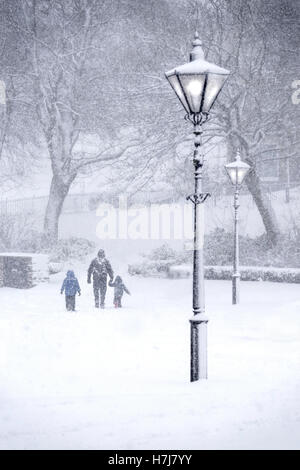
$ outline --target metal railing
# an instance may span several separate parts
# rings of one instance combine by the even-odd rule
[[[0,214],[13,215],[24,213],[44,214],[47,206],[48,200],[47,196],[36,197],[17,199],[12,200],[8,199],[0,199]],[[68,195],[64,203],[62,214],[83,213],[94,211],[97,207],[101,200],[99,193],[77,193]],[[209,205],[213,206],[217,205],[220,201],[228,200],[229,205],[232,197],[232,191],[231,187],[224,186],[221,191],[214,187],[212,189],[212,196],[209,200]],[[277,192],[280,188],[268,185],[264,185],[264,191],[267,195],[270,201],[278,200],[279,196]],[[156,199],[154,192],[149,192],[149,194],[145,193],[140,199],[140,203],[147,205],[153,203],[159,203],[159,193]],[[119,200],[116,196],[106,197],[101,201],[112,204],[114,207],[118,207]],[[169,194],[160,202],[168,204],[178,202],[178,198]],[[138,201],[129,197],[128,200],[128,207]],[[241,195],[248,195],[252,199],[246,189]],[[255,205],[254,201],[251,202]]]
[[[16,215],[22,213],[27,213],[29,212],[38,214],[39,213],[44,213],[46,209],[48,201],[48,196],[43,196],[41,197],[37,197],[18,199],[13,200],[5,199],[0,200],[0,214],[11,215]],[[90,204],[93,197],[97,196],[96,194],[91,193],[87,194],[72,194],[68,195],[64,203],[62,213],[66,214],[75,213],[88,212],[92,210],[91,204]]]

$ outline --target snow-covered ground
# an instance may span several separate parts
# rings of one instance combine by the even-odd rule
[[[247,449],[277,449],[300,448],[300,286],[268,283],[242,283],[241,306],[231,306],[230,281],[206,281],[206,296],[209,318],[209,380],[189,384],[189,318],[191,314],[191,280],[125,278],[133,296],[125,296],[123,310],[112,309],[112,288],[108,293],[106,311],[93,309],[92,288],[86,284],[86,274],[80,276],[83,293],[77,300],[77,313],[67,313],[64,309],[64,299],[59,293],[61,275],[51,277],[51,283],[26,291],[0,289],[0,449]]]

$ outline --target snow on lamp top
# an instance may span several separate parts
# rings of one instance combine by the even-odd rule
[[[229,71],[205,60],[201,42],[196,32],[193,44],[193,49],[190,55],[190,62],[172,69],[165,74],[171,86],[188,114],[210,113],[209,112],[230,73]]]
[[[250,166],[246,163],[241,160],[240,153],[238,149],[235,161],[224,166],[232,184],[235,185],[241,185],[250,169]]]

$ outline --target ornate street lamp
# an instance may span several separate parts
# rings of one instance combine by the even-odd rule
[[[194,205],[194,237],[193,260],[193,317],[190,321],[191,325],[191,381],[207,378],[207,327],[208,319],[205,315],[204,284],[204,272],[203,249],[204,232],[203,217],[200,224],[200,208],[209,195],[203,192],[202,186],[204,155],[199,151],[202,143],[202,125],[207,121],[210,111],[230,72],[205,60],[201,42],[196,32],[193,44],[193,49],[190,55],[190,62],[168,71],[165,75],[187,113],[186,118],[194,124],[195,145],[193,162],[195,169],[195,193],[187,197]]]
[[[239,282],[240,278],[239,267],[239,243],[238,224],[239,194],[240,189],[243,182],[250,169],[249,165],[241,160],[240,153],[238,149],[236,156],[235,161],[224,166],[231,182],[235,186],[234,203],[234,260],[233,264],[232,287],[232,303],[235,304],[239,303]]]

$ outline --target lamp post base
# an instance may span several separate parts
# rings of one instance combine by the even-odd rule
[[[201,379],[208,379],[207,358],[207,330],[208,318],[203,315],[195,315],[191,320],[190,318],[191,330],[191,382],[197,381]]]
[[[232,304],[234,304],[234,305],[239,303],[239,289],[240,279],[240,275],[238,272],[237,274],[233,274],[232,279]]]

